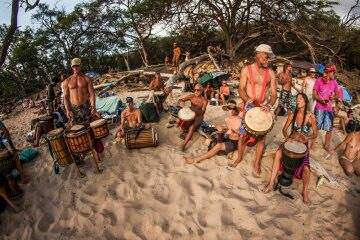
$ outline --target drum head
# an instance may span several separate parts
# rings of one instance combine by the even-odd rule
[[[85,126],[83,125],[75,125],[71,127],[70,131],[72,132],[76,132],[81,131],[85,129]]]
[[[267,131],[272,128],[273,124],[273,120],[271,112],[267,112],[263,111],[260,107],[254,107],[246,112],[244,120],[246,125],[252,130],[258,132],[263,132]]]
[[[303,143],[296,141],[292,140],[284,143],[284,148],[290,152],[298,154],[302,154],[306,153],[307,149],[307,146]]]
[[[194,119],[195,117],[195,112],[193,111],[189,108],[185,107],[185,108],[180,109],[178,113],[178,117],[182,120],[186,121],[190,121]]]
[[[63,128],[59,128],[55,129],[51,131],[47,134],[49,138],[50,137],[57,136],[62,134],[64,130]]]
[[[96,120],[90,123],[90,127],[97,127],[105,124],[106,122],[106,120],[104,119],[99,119],[97,120]]]

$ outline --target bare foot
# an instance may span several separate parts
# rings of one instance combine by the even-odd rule
[[[184,157],[184,161],[185,160],[187,164],[191,164],[195,163],[194,159],[190,157]]]
[[[261,167],[259,166],[254,166],[253,170],[253,174],[257,177],[259,177],[261,173]]]
[[[265,192],[265,194],[270,192],[274,190],[274,185],[269,183],[269,185],[268,183],[262,191],[264,194]]]
[[[237,165],[242,161],[240,160],[241,161],[236,160],[235,162],[231,163],[230,163],[227,165],[233,168],[237,167]]]
[[[303,198],[303,202],[306,204],[310,204],[309,192],[307,191],[303,191],[303,195],[302,193]]]

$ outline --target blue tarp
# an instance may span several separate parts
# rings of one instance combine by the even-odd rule
[[[352,97],[350,92],[346,87],[342,86],[341,86],[343,90],[343,101],[347,102],[351,102],[352,101]]]
[[[96,100],[96,108],[99,113],[103,113],[114,114],[122,107],[122,103],[117,96],[111,96],[109,97],[101,98],[97,97]]]
[[[99,76],[99,74],[93,71],[88,71],[90,72],[86,72],[85,75],[89,77],[94,78]]]

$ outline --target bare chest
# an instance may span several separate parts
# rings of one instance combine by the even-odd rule
[[[70,89],[71,89],[87,88],[88,84],[85,78],[81,76],[73,76],[75,77],[71,77],[71,79],[69,81],[68,85]]]

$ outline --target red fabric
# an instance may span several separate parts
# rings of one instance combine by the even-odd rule
[[[325,72],[336,72],[337,70],[335,65],[330,65],[326,67]]]
[[[185,131],[189,129],[190,127],[194,122],[194,120],[190,121],[186,121],[179,119],[178,124],[178,126],[182,129],[180,130]]]
[[[261,90],[260,96],[256,97],[255,86],[255,81],[256,81],[254,77],[251,65],[249,65],[248,68],[249,75],[250,79],[250,83],[252,88],[253,96],[254,97],[253,101],[258,103],[259,104],[263,103],[265,99],[266,89],[267,84],[270,79],[270,73],[268,68],[265,69],[265,73],[263,78],[263,82]]]

